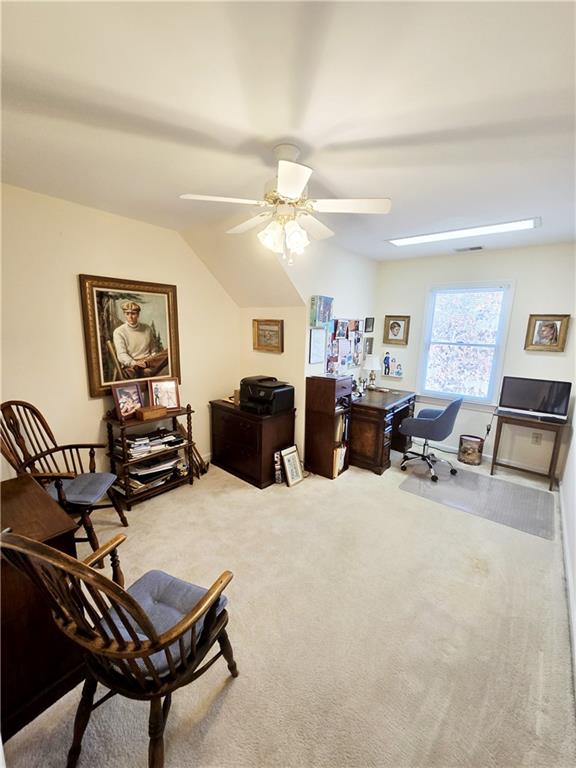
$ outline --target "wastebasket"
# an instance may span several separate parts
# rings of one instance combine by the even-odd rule
[[[484,439],[478,436],[470,435],[461,435],[460,438],[459,445],[458,460],[463,463],[470,465],[480,465],[482,461],[482,455],[484,444]]]

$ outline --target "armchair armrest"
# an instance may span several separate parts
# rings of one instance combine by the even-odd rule
[[[158,636],[157,645],[160,649],[177,641],[182,635],[193,627],[198,622],[201,617],[209,611],[211,607],[215,605],[220,596],[233,577],[232,571],[224,571],[192,609],[176,624],[171,628]]]
[[[117,548],[128,538],[123,534],[118,534],[81,561],[92,568],[102,561],[108,555],[110,555],[113,575],[113,581],[121,587],[124,587],[124,576],[121,569]]]

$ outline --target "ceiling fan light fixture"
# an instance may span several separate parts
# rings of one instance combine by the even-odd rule
[[[265,229],[258,233],[257,237],[264,246],[275,253],[283,253],[284,249],[284,229],[280,222],[274,219]]]
[[[301,255],[306,247],[310,242],[306,231],[298,224],[296,220],[290,220],[285,224],[286,242],[286,247],[292,252]]]

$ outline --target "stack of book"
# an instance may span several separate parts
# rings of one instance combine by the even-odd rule
[[[132,493],[136,493],[156,487],[163,484],[176,475],[180,477],[187,474],[188,469],[185,461],[178,457],[161,462],[157,462],[152,464],[145,464],[131,467],[128,478],[128,482]],[[124,495],[126,492],[123,482],[119,480],[113,487]]]
[[[186,440],[181,434],[164,430],[160,430],[149,434],[126,439],[128,459],[138,459],[162,451],[172,448],[178,448],[185,444]],[[121,439],[117,438],[114,445],[114,452],[117,457],[123,458]]]

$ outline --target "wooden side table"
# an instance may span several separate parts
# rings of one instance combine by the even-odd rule
[[[490,474],[493,475],[495,466],[500,466],[525,472],[549,478],[549,490],[553,489],[562,433],[566,425],[565,423],[561,423],[544,421],[528,416],[525,417],[502,414],[498,414],[496,435]],[[497,460],[502,428],[504,424],[508,424],[532,429],[550,431],[555,433],[553,449],[549,467],[547,472],[542,472],[501,462]]]
[[[1,711],[2,739],[5,741],[79,683],[84,677],[83,653],[57,627],[44,597],[32,582],[3,559],[1,566],[2,637],[1,652]],[[1,483],[2,508],[1,513],[2,528],[11,528],[13,532],[47,544],[74,557],[76,553],[74,535],[77,525],[32,477],[25,475]]]

